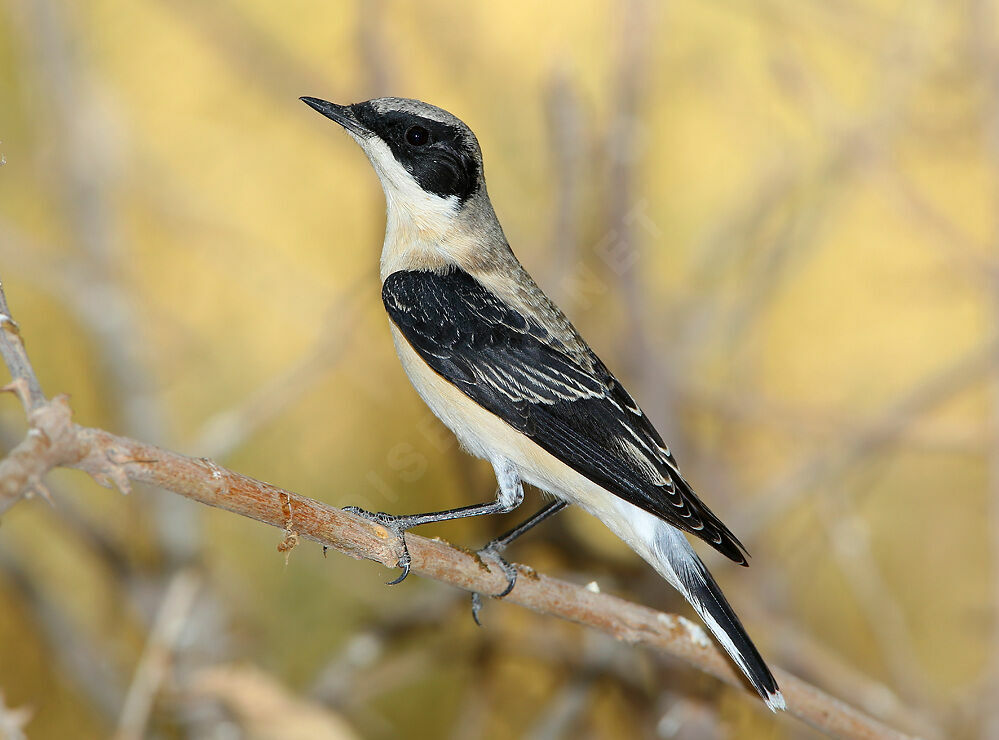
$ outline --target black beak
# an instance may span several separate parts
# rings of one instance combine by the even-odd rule
[[[358,122],[350,106],[343,106],[313,97],[302,97],[299,99],[320,113],[341,125],[349,132],[363,136],[369,135],[370,131]]]

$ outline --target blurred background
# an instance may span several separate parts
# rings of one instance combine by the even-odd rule
[[[77,421],[193,454],[330,503],[408,514],[487,500],[494,490],[490,466],[466,456],[410,389],[393,352],[375,273],[384,227],[384,197],[367,160],[342,130],[297,101],[302,94],[348,103],[386,94],[420,98],[455,112],[479,134],[491,196],[514,250],[643,405],[670,444],[695,488],[754,555],[748,571],[698,547],[767,658],[894,725],[929,738],[999,738],[999,388],[999,9],[996,2],[819,0],[446,3],[193,0],[0,0],[0,276],[47,394],[70,393]],[[29,737],[288,738],[811,738],[817,734],[681,664],[511,605],[487,600],[481,630],[473,626],[467,595],[415,577],[388,589],[393,572],[303,544],[284,558],[280,531],[149,488],[124,498],[73,471],[50,475],[53,506],[38,497],[13,507],[0,526],[0,682],[3,707],[30,709]],[[649,568],[586,514],[569,510],[518,542],[511,559],[660,609],[692,612]],[[537,506],[533,491],[520,514],[425,527],[420,533],[477,548]],[[0,399],[0,445],[9,450],[24,435],[24,412],[10,395]]]

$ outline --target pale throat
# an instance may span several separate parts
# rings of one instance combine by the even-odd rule
[[[381,259],[381,280],[394,272],[405,270],[440,270],[455,262],[451,253],[455,250],[447,245],[455,241],[454,236],[458,229],[460,207],[457,197],[443,197],[423,190],[415,179],[395,158],[388,146],[376,137],[366,138],[354,137],[365,151],[379,178],[386,201],[386,230]]]
[[[442,270],[451,265],[464,265],[473,254],[475,246],[462,229],[458,199],[454,196],[445,198],[426,192],[406,173],[407,182],[398,182],[402,178],[382,179],[386,200],[386,230],[381,259],[381,276],[383,280],[391,273],[402,270]]]

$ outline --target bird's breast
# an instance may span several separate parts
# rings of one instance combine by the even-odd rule
[[[517,433],[498,417],[479,406],[431,368],[417,353],[395,325],[391,324],[394,344],[404,370],[414,388],[433,413],[456,435],[463,447],[476,456],[487,459],[493,458],[497,453],[504,454],[500,447],[512,453],[511,444],[503,444],[511,434]]]

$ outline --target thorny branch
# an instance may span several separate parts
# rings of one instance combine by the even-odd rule
[[[29,414],[47,401],[28,358],[18,326],[12,318],[1,283],[0,284],[0,350],[9,369],[13,380],[10,389],[17,391],[26,410]]]
[[[0,513],[39,485],[45,472],[59,466],[81,469],[100,483],[128,492],[131,481],[150,484],[196,501],[275,526],[285,533],[282,545],[308,539],[348,555],[394,566],[400,554],[397,544],[383,527],[312,499],[236,473],[205,458],[191,458],[139,441],[74,424],[65,396],[46,401],[12,319],[0,285],[0,312],[4,313],[0,350],[13,378],[12,388],[18,389],[28,413],[29,431],[24,441],[0,463]],[[525,566],[517,566],[521,576],[507,600],[534,610],[592,627],[629,643],[653,647],[727,683],[745,688],[742,678],[700,627],[679,616],[668,614],[539,574]],[[907,737],[782,670],[774,669],[792,715],[834,738],[902,738]],[[471,592],[496,593],[504,587],[507,576],[475,555],[438,540],[406,535],[414,572]]]

